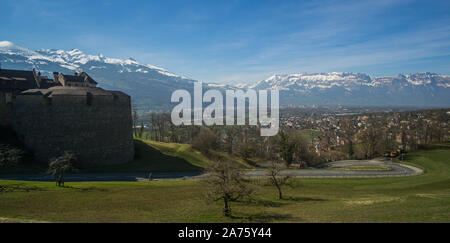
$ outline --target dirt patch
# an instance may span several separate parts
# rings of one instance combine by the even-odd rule
[[[0,217],[0,223],[48,223],[47,221],[33,220],[22,219],[10,218]]]
[[[347,200],[344,202],[348,205],[372,205],[372,204],[388,202],[402,200],[400,197],[372,197],[370,198],[363,198],[352,200]]]
[[[440,198],[444,196],[448,196],[449,195],[435,194],[430,194],[423,193],[419,194],[415,194],[415,196],[424,198],[437,199],[442,199]]]

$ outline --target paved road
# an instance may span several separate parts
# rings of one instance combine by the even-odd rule
[[[320,168],[305,169],[287,170],[281,172],[282,175],[288,175],[292,177],[307,178],[335,178],[344,177],[353,178],[376,177],[387,177],[410,176],[424,174],[421,169],[411,166],[388,161],[378,160],[348,160],[344,161],[339,161],[328,163]],[[140,173],[122,173],[120,174],[69,174],[65,176],[65,181],[134,181],[141,180],[148,178],[148,174]],[[190,172],[182,172],[178,173],[153,173],[153,179],[157,179],[161,180],[166,179],[197,179],[201,178],[200,173]],[[54,181],[54,177],[50,175],[0,175],[0,179],[7,180],[41,181]],[[360,171],[338,170],[333,170],[333,168],[341,168],[350,167],[352,166],[382,166],[392,168],[388,171]],[[260,170],[246,172],[249,177],[261,177],[265,176],[265,172]]]
[[[81,181],[135,181],[143,179],[148,178],[149,174],[139,173],[80,173],[78,174],[66,174],[63,179],[67,182]],[[0,180],[12,180],[35,181],[55,181],[55,177],[52,175],[44,174],[26,175],[20,174],[15,175],[0,175]],[[171,173],[152,173],[152,179],[171,179],[194,178],[202,173],[190,172],[173,172]]]
[[[281,174],[294,177],[307,178],[322,178],[345,177],[359,178],[366,177],[387,177],[410,176],[423,174],[423,170],[419,168],[394,162],[380,160],[376,159],[377,160],[350,160],[331,162],[324,165],[319,168],[292,170],[281,171]],[[354,166],[381,166],[390,168],[391,170],[382,171],[342,170],[334,170],[332,169],[351,167]],[[265,173],[262,171],[252,171],[248,173],[251,176],[261,176]]]

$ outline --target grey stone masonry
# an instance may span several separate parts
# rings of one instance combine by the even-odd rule
[[[12,97],[12,93],[10,92],[2,92],[0,89],[0,126],[5,126],[10,125],[11,121],[11,109],[12,103],[11,105]]]
[[[62,155],[66,150],[74,153],[82,167],[96,167],[113,164],[125,163],[132,160],[134,156],[134,145],[132,131],[131,104],[130,96],[118,91],[109,91],[94,87],[71,87],[57,86],[46,89],[29,89],[15,96],[12,111],[12,126],[25,146],[32,150],[36,159],[47,164],[52,158]]]

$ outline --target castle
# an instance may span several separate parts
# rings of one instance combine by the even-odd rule
[[[74,153],[81,167],[95,167],[112,164],[126,163],[132,160],[134,156],[134,145],[132,131],[131,104],[130,96],[119,91],[110,91],[97,87],[97,83],[85,72],[69,75],[53,72],[53,79],[42,75],[34,70],[30,71],[0,69],[0,126],[7,126],[12,128],[16,133],[20,141],[32,152],[37,160],[46,163],[67,151]]]

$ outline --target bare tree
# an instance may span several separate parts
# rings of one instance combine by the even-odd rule
[[[206,191],[206,195],[207,199],[214,201],[218,201],[222,200],[224,205],[223,212],[224,216],[229,217],[231,216],[231,208],[230,203],[232,202],[250,195],[252,191],[247,185],[246,180],[244,179],[242,170],[234,163],[220,158],[215,161],[206,171],[205,177]]]
[[[226,127],[225,130],[225,140],[224,145],[225,149],[228,154],[232,154],[234,141],[238,133],[238,128],[235,127],[237,126],[233,126],[231,127]]]
[[[197,136],[194,137],[192,141],[192,145],[193,147],[206,155],[209,155],[210,150],[218,147],[218,143],[217,140],[216,135],[212,130],[208,129],[202,129]]]
[[[137,124],[139,118],[138,113],[138,111],[135,105],[133,105],[132,110],[132,114],[133,126],[134,136],[137,137],[138,137]]]
[[[9,167],[13,167],[17,165],[22,159],[25,153],[24,151],[18,148],[9,145],[1,144],[0,145],[0,168],[2,167],[6,168]]]
[[[252,145],[247,142],[248,143],[244,143],[244,142],[239,144],[238,151],[239,155],[245,160],[247,160],[251,155],[253,151],[253,149]]]
[[[275,160],[273,160],[268,168],[267,167],[266,173],[269,177],[270,183],[277,188],[279,197],[279,199],[282,199],[282,188],[283,186],[288,184],[289,176],[284,176],[280,174],[281,171],[286,168],[286,164],[282,162]]]
[[[145,127],[143,122],[141,122],[141,125],[139,130],[138,135],[139,138],[143,138],[144,130],[145,132]]]
[[[56,181],[57,186],[63,186],[64,188],[64,172],[72,170],[76,170],[75,163],[76,163],[76,159],[75,155],[71,153],[66,151],[63,155],[59,157],[52,160],[49,164],[49,166],[48,173],[54,175],[58,175],[58,177]]]
[[[358,139],[360,143],[360,148],[363,155],[366,159],[370,159],[371,158],[375,155],[377,146],[379,144],[380,138],[380,131],[374,127],[372,126],[371,126],[361,131],[357,135]]]
[[[279,140],[280,156],[285,162],[288,166],[289,165],[293,162],[294,157],[292,156],[294,155],[295,143],[290,137],[286,131],[280,130],[279,133]]]

